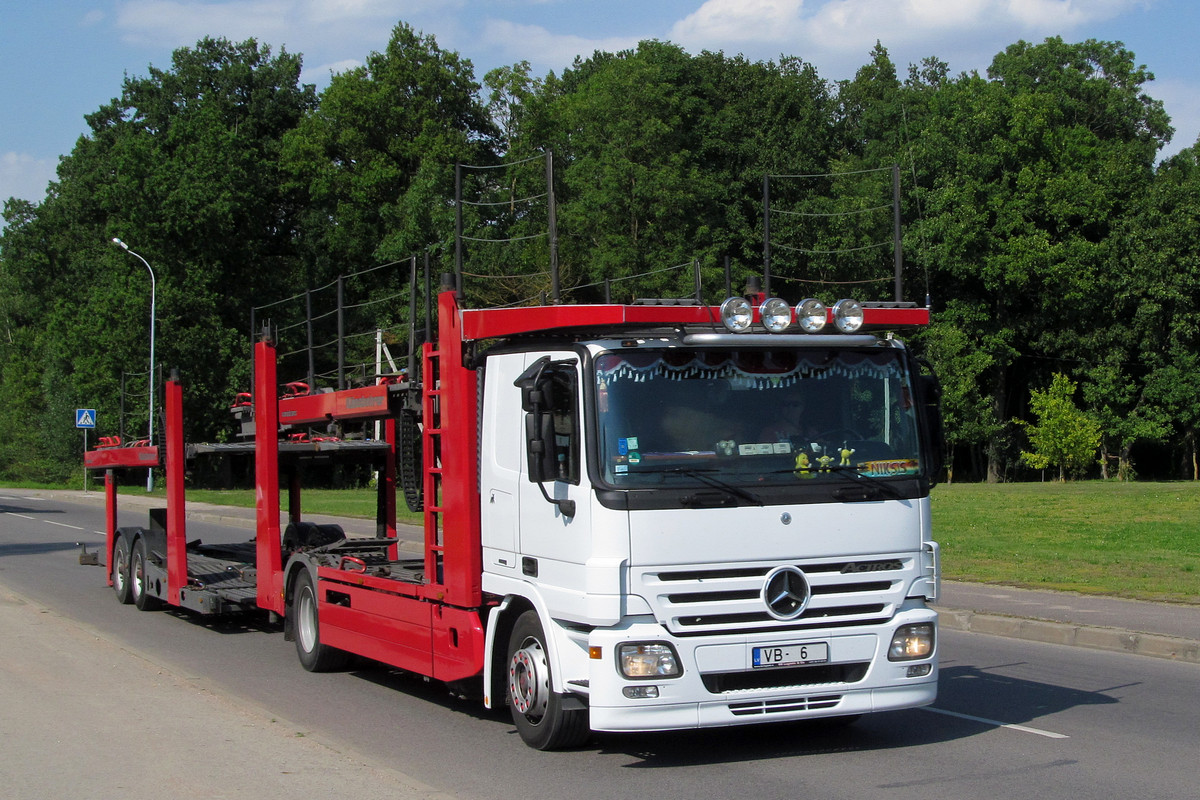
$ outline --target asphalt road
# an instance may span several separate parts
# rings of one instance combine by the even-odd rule
[[[99,545],[102,515],[99,507],[23,498],[19,491],[0,490],[0,585],[11,599],[3,617],[9,637],[31,636],[20,620],[46,623],[94,659],[94,667],[63,678],[72,684],[59,692],[19,674],[23,660],[10,646],[0,658],[0,772],[10,772],[6,786],[33,787],[44,796],[108,797],[140,786],[115,771],[47,770],[43,763],[54,756],[53,733],[62,727],[91,738],[92,751],[136,764],[142,751],[126,746],[135,733],[153,725],[153,763],[143,770],[149,777],[170,763],[182,793],[263,798],[318,794],[331,783],[354,795],[371,786],[376,797],[508,798],[526,796],[581,799],[629,797],[678,798],[947,798],[1182,798],[1195,796],[1200,780],[1200,731],[1193,706],[1200,689],[1200,665],[950,631],[941,634],[942,684],[936,707],[872,716],[843,731],[789,724],[671,734],[599,735],[578,752],[540,753],[524,747],[506,717],[449,696],[442,687],[377,665],[360,664],[346,673],[318,675],[303,672],[283,635],[264,620],[214,624],[174,612],[139,612],[114,600],[100,568],[78,565],[78,544]],[[188,538],[243,540],[246,530],[190,522]],[[135,658],[144,668],[107,669],[120,656]],[[145,683],[169,684],[180,691],[163,699]],[[19,696],[4,691],[16,679],[27,689]],[[199,694],[214,701],[200,708],[186,702]],[[141,524],[143,512],[130,513],[120,524]]]

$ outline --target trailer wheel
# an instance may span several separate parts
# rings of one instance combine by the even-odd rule
[[[536,611],[531,610],[525,612],[518,618],[511,635],[508,649],[507,698],[513,721],[523,741],[537,750],[550,750],[577,747],[588,739],[590,733],[587,708],[564,708],[564,696],[552,691],[551,672],[545,644],[546,639]]]
[[[344,651],[322,644],[320,640],[320,633],[317,598],[310,573],[303,569],[297,576],[294,584],[292,610],[295,615],[295,644],[300,663],[309,672],[320,672],[333,671],[344,667],[348,659],[348,654]]]
[[[127,537],[118,534],[114,547],[112,558],[112,583],[117,600],[122,604],[129,604],[133,602],[133,597],[131,592],[130,549]]]
[[[149,594],[147,573],[148,549],[145,538],[141,537],[137,539],[133,547],[130,565],[130,577],[129,584],[132,601],[139,610],[146,611],[159,609],[161,603],[159,599]]]

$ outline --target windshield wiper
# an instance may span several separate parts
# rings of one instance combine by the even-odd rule
[[[694,478],[733,497],[741,499],[749,503],[760,506],[764,505],[763,501],[756,495],[746,490],[728,483],[707,473],[717,471],[712,469],[700,470],[684,467],[669,467],[658,471],[665,473],[679,474]],[[683,498],[685,504],[707,505],[706,498],[698,493]]]

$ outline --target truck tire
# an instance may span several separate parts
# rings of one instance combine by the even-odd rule
[[[539,750],[565,749],[579,746],[586,742],[590,734],[587,708],[564,708],[564,696],[552,691],[551,672],[545,644],[546,638],[536,611],[531,610],[523,613],[516,621],[509,641],[507,667],[507,700],[514,723],[523,741],[529,746]]]
[[[146,611],[157,610],[161,605],[161,601],[149,593],[147,572],[148,558],[148,547],[144,537],[139,537],[133,546],[130,564],[130,577],[129,584],[132,601],[139,610]]]
[[[130,568],[131,554],[128,538],[122,535],[117,535],[112,556],[112,571],[111,575],[113,588],[118,602],[122,604],[129,604],[133,602],[133,598],[131,590],[131,575]]]
[[[334,671],[343,668],[347,664],[348,656],[347,652],[321,644],[317,597],[310,572],[303,570],[297,576],[293,588],[292,612],[295,616],[294,624],[296,648],[300,663],[307,671],[314,672]]]

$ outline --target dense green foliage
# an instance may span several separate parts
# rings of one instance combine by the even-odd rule
[[[305,365],[305,305],[312,304],[315,344],[334,339],[336,295],[343,295],[348,364],[373,361],[376,328],[394,355],[402,354],[415,322],[407,303],[410,266],[429,261],[432,280],[455,265],[455,163],[462,164],[461,238],[467,301],[479,305],[527,303],[553,290],[549,266],[556,255],[564,302],[694,295],[696,268],[708,303],[722,299],[727,261],[736,292],[770,260],[771,292],[787,299],[892,299],[892,165],[899,165],[906,299],[932,299],[936,323],[915,344],[944,377],[947,430],[959,476],[1011,479],[1029,473],[1020,453],[1033,451],[1017,419],[1030,420],[1031,391],[1061,372],[1079,386],[1080,412],[1099,429],[1102,470],[1132,476],[1134,457],[1142,474],[1194,477],[1200,413],[1200,164],[1196,147],[1155,164],[1172,131],[1162,107],[1145,90],[1151,77],[1118,42],[1018,42],[996,56],[987,73],[952,75],[936,57],[910,66],[904,79],[879,44],[853,79],[832,84],[797,57],[762,63],[658,42],[579,60],[561,74],[536,78],[524,62],[476,78],[470,62],[400,23],[386,48],[318,91],[299,83],[300,57],[258,44],[206,39],[176,52],[170,69],[126,78],[119,97],[87,117],[89,132],[64,159],[43,203],[8,200],[0,250],[0,478],[61,479],[77,466],[82,437],[70,426],[74,407],[98,407],[102,434],[145,431],[149,277],[141,264],[109,241],[118,236],[152,264],[157,278],[157,365],[184,369],[190,439],[228,437],[227,402],[248,387],[251,328],[269,318],[278,326],[286,354],[281,380],[343,381],[328,347]],[[550,247],[546,152],[552,154],[557,237]],[[769,193],[770,237],[764,237],[764,193]]]

